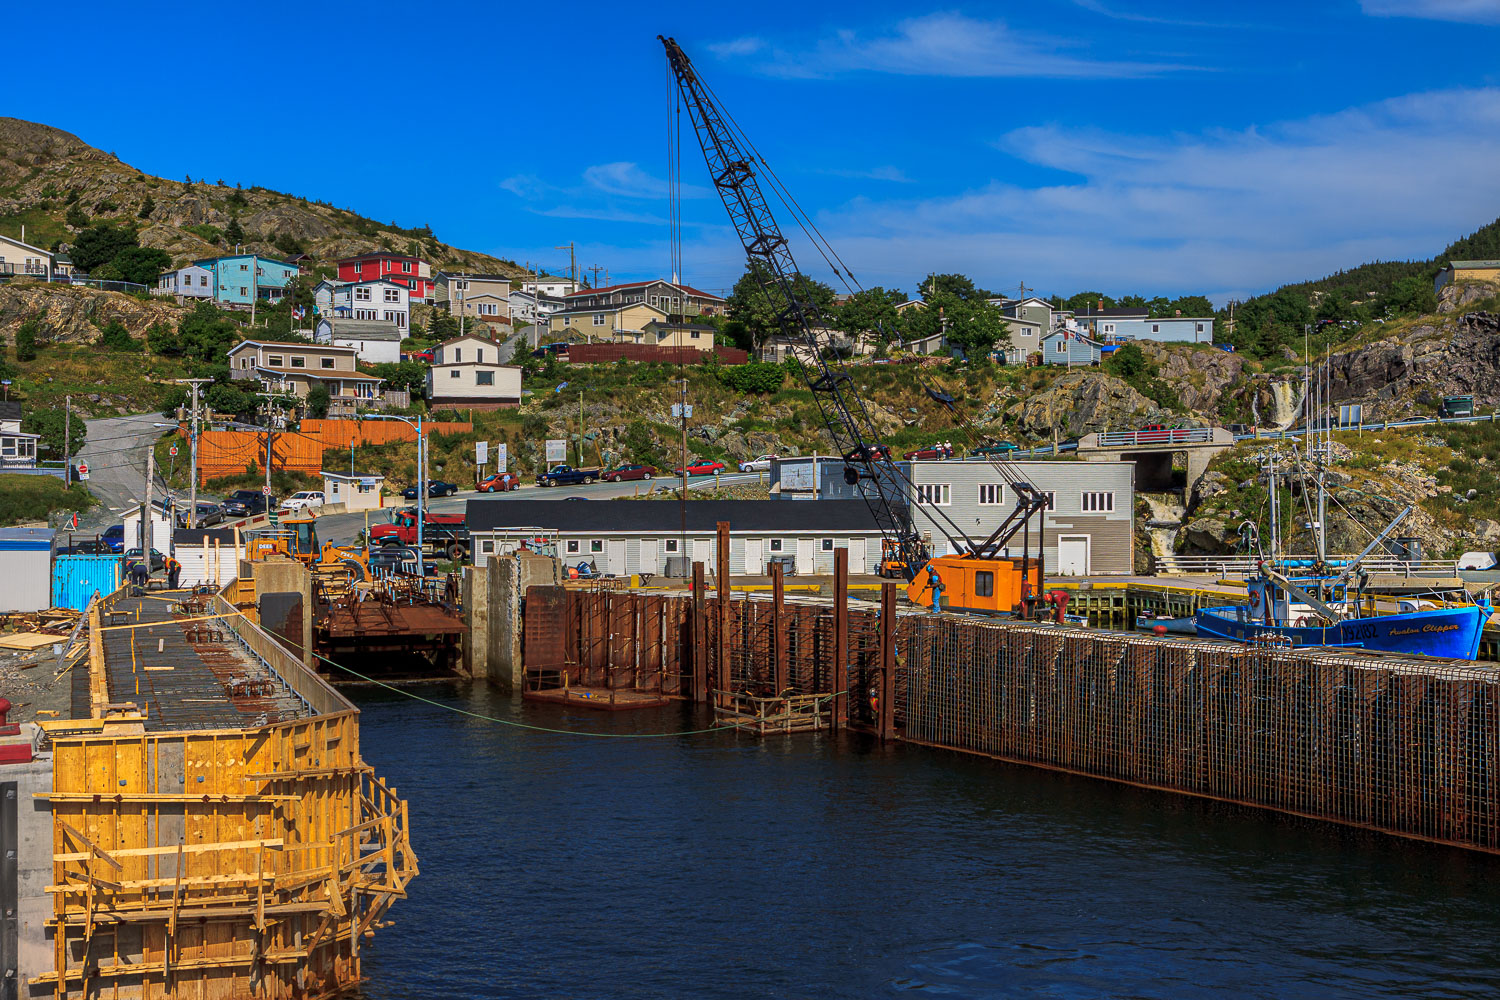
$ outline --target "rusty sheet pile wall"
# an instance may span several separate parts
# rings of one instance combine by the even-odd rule
[[[588,621],[594,642],[650,658],[655,638],[598,619],[610,600],[665,601],[661,616],[685,625],[665,654],[692,676],[694,615],[702,622],[701,674],[718,688],[718,663],[728,662],[727,690],[775,687],[780,663],[798,691],[834,690],[842,695],[838,722],[858,727],[878,725],[878,697],[884,693],[898,739],[1461,846],[1500,853],[1500,670],[1467,663],[1258,648],[919,613],[901,614],[892,628],[894,673],[888,688],[881,686],[880,614],[870,606],[850,606],[843,664],[834,654],[835,608],[826,603],[787,604],[778,614],[772,600],[733,598],[725,644],[719,645],[717,599],[674,597],[578,593],[569,634]]]

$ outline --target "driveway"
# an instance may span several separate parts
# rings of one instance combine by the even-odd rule
[[[498,359],[500,364],[508,364],[515,355],[517,350],[522,350],[523,354],[529,353],[532,326],[524,326],[509,339],[501,343],[498,349]]]
[[[80,519],[80,527],[102,527],[118,522],[127,505],[144,499],[146,460],[149,449],[168,428],[153,427],[154,423],[166,421],[159,413],[86,420],[87,439],[77,458],[88,465],[89,478],[85,485],[101,503]],[[163,485],[158,471],[158,490]]]

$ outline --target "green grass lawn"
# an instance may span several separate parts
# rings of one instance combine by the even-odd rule
[[[65,486],[61,479],[51,476],[0,474],[0,525],[13,525],[21,522],[46,520],[54,511],[85,511],[97,502],[82,485]]]

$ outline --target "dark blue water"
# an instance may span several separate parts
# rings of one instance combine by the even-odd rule
[[[376,690],[360,692],[363,755],[408,800],[421,873],[364,956],[370,1000],[477,998],[873,997],[919,991],[934,997],[1159,998],[1497,997],[1500,984],[1500,860],[913,747],[885,748],[860,738],[794,737],[765,741],[729,734],[650,740],[583,739],[515,731]],[[422,694],[473,711],[549,726],[623,732],[696,728],[693,716],[680,708],[614,716],[523,705],[483,687],[435,687]]]

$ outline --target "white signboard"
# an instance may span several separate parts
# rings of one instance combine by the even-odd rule
[[[496,444],[495,455],[495,473],[504,473],[508,471],[508,445],[502,441]]]
[[[483,466],[487,464],[488,452],[488,441],[476,441],[475,445],[476,453],[475,464],[479,466]]]
[[[672,414],[673,419],[692,418],[693,414],[693,404],[688,404],[674,403],[672,406]]]
[[[563,439],[547,439],[545,443],[545,461],[550,464],[566,462],[567,454],[567,441]]]
[[[779,483],[783,492],[816,492],[816,464],[814,460],[799,461],[782,459],[779,464]]]

